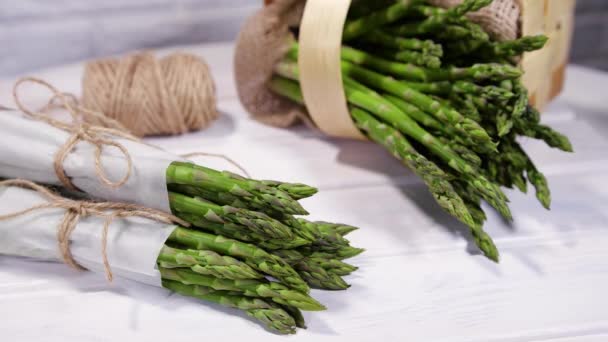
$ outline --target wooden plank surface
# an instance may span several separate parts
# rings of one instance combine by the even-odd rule
[[[500,266],[472,253],[466,230],[438,208],[419,181],[381,149],[372,144],[328,139],[303,127],[287,130],[271,128],[249,120],[237,100],[231,73],[232,46],[226,44],[187,48],[206,57],[215,72],[223,116],[209,131],[150,141],[176,152],[205,151],[225,153],[248,169],[256,177],[308,182],[321,188],[320,194],[303,202],[313,218],[340,221],[360,226],[361,230],[351,235],[354,243],[367,248],[367,252],[353,260],[362,270],[347,280],[354,285],[348,292],[313,292],[330,310],[306,315],[310,328],[289,339],[295,341],[371,341],[386,337],[400,341],[557,341],[605,341],[608,333],[608,267],[607,258],[608,184],[604,173],[608,170],[608,143],[587,123],[585,113],[573,111],[569,101],[561,100],[549,108],[544,119],[571,135],[578,153],[574,155],[559,154],[534,141],[525,141],[526,147],[548,174],[554,190],[553,211],[544,211],[531,195],[511,194],[515,221],[510,227],[491,213],[488,228],[503,254]],[[158,340],[189,341],[196,339],[231,341],[248,340],[282,341],[286,338],[269,334],[254,323],[230,310],[172,295],[166,291],[122,280],[109,286],[101,275],[75,272],[63,265],[0,256],[0,326],[4,338],[13,341],[34,341],[44,334],[45,341],[104,341],[109,340],[154,341]],[[73,65],[37,73],[62,89],[78,93],[82,65]],[[0,103],[10,104],[11,79],[0,81]],[[29,98],[33,104],[42,103],[46,96],[32,89]],[[231,168],[221,161],[207,158],[201,162],[217,168]],[[580,73],[568,81],[571,87],[588,82]],[[597,88],[608,86],[608,78],[594,81]]]

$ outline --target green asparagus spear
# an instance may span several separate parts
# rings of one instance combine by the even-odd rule
[[[366,92],[357,90],[345,83],[346,96],[349,102],[361,108],[369,111],[377,115],[387,122],[393,125],[401,131],[410,136],[428,148],[435,154],[444,160],[446,164],[468,179],[475,188],[483,195],[485,199],[503,215],[506,219],[511,219],[511,213],[506,203],[507,198],[497,186],[486,179],[475,170],[476,169],[463,160],[452,150],[439,142],[436,138],[426,131],[394,105],[377,94],[374,96],[369,96],[370,90]],[[291,97],[297,97],[300,91],[297,83],[293,82],[289,86],[289,92],[294,92]],[[298,77],[297,73],[289,75],[294,78]],[[288,83],[289,81],[283,80],[282,83]],[[346,83],[349,78],[344,77]],[[289,68],[292,72],[295,68]],[[435,103],[438,102],[430,100]]]
[[[426,57],[441,57],[443,54],[443,50],[441,46],[430,40],[422,40],[414,38],[402,38],[380,30],[375,30],[366,34],[361,37],[361,41],[364,42],[382,46],[401,51],[406,51],[423,53]]]
[[[308,214],[297,201],[293,199],[286,193],[273,187],[266,186],[261,182],[234,176],[232,173],[220,172],[190,163],[174,162],[167,168],[167,184],[178,184],[196,186],[212,191],[229,193],[240,198],[244,201],[248,202],[251,206],[257,209],[271,207],[276,211],[288,214],[303,215]]]
[[[464,94],[468,94],[485,97],[491,100],[503,101],[507,101],[513,98],[516,95],[510,91],[503,88],[490,85],[488,86],[480,86],[471,82],[465,81],[457,81],[453,83],[452,90],[457,93]]]
[[[333,290],[347,290],[350,286],[344,280],[342,277],[334,273],[329,272],[319,265],[307,262],[304,260],[295,264],[294,267],[302,277],[310,286],[318,289]]]
[[[454,22],[462,22],[460,18],[469,12],[476,11],[488,5],[493,0],[465,0],[459,5],[447,10],[436,7],[426,6],[416,6],[411,10],[417,11],[428,17],[425,20],[413,26],[402,28],[392,32],[399,35],[424,35],[442,30],[447,24]]]
[[[452,168],[458,172],[464,177],[468,178],[471,183],[483,196],[488,202],[498,210],[506,219],[511,219],[510,211],[506,204],[507,198],[498,187],[490,182],[477,172],[473,166],[463,160],[452,150],[439,142],[436,138],[426,131],[391,103],[378,97],[371,97],[362,92],[353,89],[346,86],[347,98],[350,102],[377,115],[396,127],[401,131],[412,137],[425,146],[440,158]]]
[[[454,191],[445,173],[433,163],[428,160],[414,149],[404,136],[395,129],[374,119],[371,115],[357,108],[351,108],[351,113],[358,127],[368,134],[371,139],[384,146],[398,159],[403,161],[413,171],[427,184],[431,193],[442,208],[461,221],[468,225],[474,225],[474,222],[462,200]]]
[[[238,280],[239,279],[256,279],[263,278],[263,275],[259,273],[246,264],[231,257],[220,255],[212,251],[202,250],[186,250],[164,246],[161,251],[157,259],[159,263],[170,263],[180,267],[188,267],[193,271],[200,274],[213,276],[219,278]]]
[[[400,0],[395,2],[392,6],[374,12],[366,16],[354,20],[350,20],[346,22],[343,35],[343,41],[347,41],[352,40],[366,33],[388,24],[395,22],[407,15],[410,7],[420,1],[418,0]]]
[[[267,298],[279,304],[293,306],[306,311],[318,311],[325,310],[325,307],[309,296],[303,293],[292,290],[278,283],[259,279],[251,279],[237,280],[223,279],[202,275],[187,269],[171,269],[159,267],[162,278],[180,282],[187,285],[199,285],[208,287],[214,290],[218,290],[242,292],[245,296]]]
[[[253,298],[231,294],[224,291],[215,291],[202,286],[186,285],[179,282],[168,280],[162,280],[163,287],[182,295],[216,303],[228,307],[244,310],[250,317],[254,318],[263,323],[269,329],[278,333],[285,334],[291,334],[295,333],[296,322],[293,317],[280,307],[270,304],[263,300],[258,298]]]
[[[312,245],[318,245],[331,247],[338,248],[349,245],[349,241],[345,239],[342,235],[335,231],[331,229],[324,229],[321,225],[316,222],[308,221],[304,219],[297,219],[298,222],[301,228],[309,232],[315,239]]]
[[[425,70],[412,64],[404,64],[380,58],[366,52],[345,46],[341,49],[341,55],[343,59],[358,65],[362,65],[378,71],[383,72],[410,80],[419,81],[425,81],[427,77]],[[290,54],[292,57],[294,53],[293,49]],[[276,66],[281,68],[281,65]]]
[[[186,214],[196,215],[204,221],[221,225],[228,230],[250,231],[261,236],[274,239],[291,239],[294,235],[289,227],[276,220],[262,213],[237,208],[229,206],[220,206],[200,198],[188,196],[170,191],[169,198],[172,212],[179,216],[181,213]],[[191,222],[194,224],[198,222]]]
[[[280,309],[281,308],[289,314],[295,321],[297,327],[300,328],[306,329],[307,328],[302,312],[297,308],[290,306],[283,305],[279,305]]]
[[[359,229],[356,227],[340,223],[332,223],[320,221],[314,221],[318,229],[324,232],[331,233],[335,232],[343,236],[345,236]]]
[[[367,84],[381,89],[392,94],[400,97],[404,100],[435,116],[439,120],[452,125],[457,129],[465,134],[465,137],[484,145],[489,148],[495,149],[495,145],[484,129],[475,122],[466,118],[461,114],[452,108],[444,106],[442,104],[402,83],[393,79],[362,68],[347,62],[342,61],[342,69],[345,74]]]
[[[565,152],[573,152],[573,147],[568,137],[556,131],[550,127],[544,125],[538,124],[530,124],[522,123],[522,121],[519,121],[518,125],[518,133],[530,137],[544,141],[548,146],[559,149]]]
[[[536,36],[527,36],[514,40],[490,43],[483,47],[479,53],[486,58],[495,59],[515,57],[520,56],[524,53],[542,49],[546,44],[549,37],[542,35]]]
[[[203,219],[197,215],[181,213],[176,213],[180,218],[192,224],[193,226],[214,234],[223,236],[245,242],[254,244],[259,247],[268,250],[272,250],[298,247],[311,244],[312,241],[296,236],[286,239],[280,239],[270,238],[257,234],[253,232],[240,229],[237,227],[235,228],[231,225],[223,225],[210,222]]]
[[[289,266],[285,261],[253,245],[222,237],[192,230],[184,228],[177,227],[169,237],[169,241],[183,245],[188,248],[210,250],[242,260],[250,266],[259,271],[267,274],[276,278],[288,286],[305,293],[309,293],[309,288],[294,269]]]
[[[318,192],[318,189],[305,184],[297,183],[291,183],[281,182],[269,180],[264,180],[260,182],[266,186],[273,187],[288,194],[295,200],[299,200],[310,197],[314,195]]]
[[[358,267],[349,264],[343,261],[335,259],[329,259],[309,258],[309,263],[314,264],[326,270],[331,273],[341,276],[347,276],[358,270]]]
[[[406,50],[396,51],[389,51],[391,50],[380,53],[382,56],[388,59],[396,61],[410,65],[414,65],[419,67],[423,67],[431,69],[437,69],[441,67],[441,59],[438,57],[419,52]]]

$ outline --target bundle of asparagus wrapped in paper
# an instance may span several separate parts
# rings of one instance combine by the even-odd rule
[[[0,233],[4,237],[0,244],[0,253],[46,259],[69,259],[84,267],[97,271],[104,270],[126,278],[162,286],[183,295],[194,297],[243,310],[275,332],[284,333],[294,333],[296,327],[305,327],[300,310],[316,311],[326,309],[306,293],[307,289],[295,271],[284,261],[255,246],[219,236],[151,220],[129,204],[82,201],[63,197],[31,182],[20,180],[0,182]],[[79,212],[74,215],[89,216],[86,220],[77,221],[67,239],[57,241],[56,232],[47,225],[55,225],[63,236],[67,231],[63,230],[67,215],[77,207]],[[292,289],[279,281],[265,279],[269,275],[282,279],[291,278],[291,282],[299,285]],[[103,227],[107,223],[108,238],[105,244],[94,243],[96,238],[104,234]],[[149,261],[156,256],[159,271],[153,271],[154,262]],[[108,222],[106,214],[118,217]],[[105,257],[102,264],[98,255],[98,251]],[[162,281],[157,283],[155,276],[158,272]]]
[[[525,193],[529,182],[535,187],[538,200],[547,208],[551,207],[550,191],[546,179],[520,145],[517,138],[523,136],[544,140],[549,146],[571,153],[573,147],[565,136],[540,123],[539,113],[528,101],[528,93],[521,81],[522,71],[517,65],[518,58],[525,52],[541,49],[548,39],[544,36],[524,37],[511,41],[495,41],[478,25],[466,18],[466,14],[489,5],[493,0],[465,0],[458,6],[448,9],[436,7],[422,0],[407,1],[355,2],[344,29],[341,64],[345,92],[353,122],[371,140],[381,145],[410,168],[424,181],[440,206],[469,227],[475,242],[488,258],[498,261],[499,254],[492,240],[482,229],[486,216],[480,202],[484,199],[508,220],[512,219],[507,198],[500,187],[516,187]],[[300,76],[297,63],[299,46],[296,41],[275,69],[275,75],[267,86],[274,92],[305,106],[299,83]]]
[[[136,204],[174,215],[183,221],[181,227],[164,229],[162,234],[147,233],[142,229],[137,234],[150,235],[118,244],[122,247],[132,245],[134,250],[149,245],[147,254],[157,266],[163,286],[178,293],[242,309],[278,333],[294,333],[296,327],[305,327],[299,310],[324,310],[324,306],[309,296],[310,287],[331,290],[346,290],[349,286],[343,278],[358,269],[342,261],[359,254],[364,250],[352,246],[343,236],[357,229],[347,225],[308,221],[298,216],[309,214],[298,201],[316,194],[318,189],[302,184],[257,180],[196,165],[180,157],[138,141],[113,136],[104,132],[95,139],[73,135],[69,126],[55,125],[28,118],[24,112],[6,111],[0,115],[0,134],[5,140],[0,146],[0,177],[27,179],[69,190],[65,195]],[[58,164],[56,157],[65,141],[78,141]],[[0,220],[7,230],[20,231],[19,223]],[[54,234],[52,224],[38,225],[48,228],[43,232],[36,230],[34,234]],[[0,253],[21,255],[19,251],[10,248]],[[78,235],[97,236],[94,232],[86,233],[77,229]],[[118,257],[108,262],[112,265],[122,262]],[[98,145],[100,141],[119,149]],[[124,176],[123,182],[111,182]],[[7,197],[6,204],[15,201]],[[17,233],[14,240],[21,239]]]

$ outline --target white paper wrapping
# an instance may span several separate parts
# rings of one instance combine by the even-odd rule
[[[92,196],[106,200],[136,203],[148,207],[170,212],[168,193],[166,186],[166,170],[170,163],[181,158],[165,151],[137,142],[116,138],[116,140],[128,150],[133,162],[130,179],[123,186],[114,189],[106,185],[98,178],[95,168],[95,146],[85,141],[79,142],[65,160],[63,165],[66,173],[76,187]],[[0,177],[9,178],[23,178],[42,183],[61,185],[53,166],[55,155],[70,137],[70,133],[41,122],[26,118],[19,111],[1,111],[0,116]],[[121,151],[115,148],[104,146],[102,152],[102,165],[109,178],[114,181],[121,180],[128,171],[128,163]]]
[[[132,218],[117,218],[109,225],[107,248],[107,256],[113,275],[156,286],[161,286],[161,278],[156,266],[156,259],[164,243],[176,226],[137,217]],[[42,209],[31,213],[8,220],[0,220],[0,254],[29,257],[46,260],[63,261],[58,245],[57,231],[65,213],[66,209]],[[101,239],[105,218],[90,216],[80,220],[70,238],[71,253],[78,264],[92,271],[104,274]],[[11,214],[41,204],[49,203],[47,199],[35,191],[14,187],[0,187],[0,215]]]

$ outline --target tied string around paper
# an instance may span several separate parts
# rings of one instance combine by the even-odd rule
[[[95,163],[97,175],[104,184],[114,188],[118,188],[125,184],[131,176],[133,165],[132,159],[127,149],[113,138],[118,137],[148,145],[157,148],[142,141],[130,133],[128,129],[119,122],[107,116],[101,112],[91,110],[81,105],[77,97],[70,93],[61,92],[49,83],[41,79],[26,77],[17,81],[13,88],[13,97],[18,109],[32,119],[41,121],[72,134],[66,142],[55,155],[54,166],[57,177],[64,186],[71,190],[78,190],[73,184],[65,172],[63,164],[68,155],[80,141],[86,141],[95,146]],[[103,169],[101,159],[103,145],[117,147],[124,156],[128,164],[127,172],[121,180],[115,182],[110,180]],[[40,85],[50,90],[53,95],[45,106],[35,112],[24,106],[20,99],[18,89],[23,83],[32,83]],[[182,158],[190,158],[199,156],[221,158],[236,167],[246,176],[250,177],[249,173],[238,163],[226,155],[202,152],[184,154]],[[72,123],[66,122],[51,117],[49,113],[53,109],[65,109],[71,115]],[[103,126],[99,126],[87,122],[94,122]]]
[[[13,98],[18,109],[32,119],[44,122],[52,126],[70,133],[70,137],[55,155],[54,164],[55,173],[62,184],[68,189],[77,190],[65,172],[63,164],[69,154],[79,142],[86,141],[95,147],[95,162],[96,174],[103,183],[112,188],[118,188],[125,184],[131,176],[133,164],[131,157],[126,147],[113,138],[117,137],[135,141],[139,140],[128,132],[121,124],[99,112],[89,110],[81,106],[73,95],[63,93],[47,82],[36,78],[26,77],[17,81],[13,88]],[[51,91],[53,95],[48,105],[41,110],[36,112],[29,109],[23,105],[19,96],[19,87],[25,83],[31,83],[40,85]],[[123,155],[128,165],[127,172],[119,181],[111,181],[103,168],[101,159],[103,146],[109,146],[117,148]],[[71,122],[65,122],[52,117],[46,112],[53,107],[60,107],[66,110],[71,118]],[[89,120],[103,121],[106,127],[91,125],[84,121]]]
[[[243,173],[246,177],[251,178],[250,174],[248,172],[245,168],[235,161],[227,156],[223,154],[218,154],[202,152],[192,152],[194,153],[189,153],[180,155],[180,157],[187,158],[185,159],[190,159],[194,157],[208,157],[219,158],[224,160],[238,169]]]
[[[107,250],[109,228],[112,222],[117,218],[140,217],[168,224],[177,224],[186,227],[191,226],[186,222],[173,215],[158,210],[132,204],[109,202],[98,202],[75,200],[65,198],[44,187],[30,181],[19,179],[0,181],[0,187],[16,186],[33,190],[47,198],[48,202],[6,215],[0,215],[0,220],[7,220],[22,216],[35,211],[46,209],[65,209],[66,211],[57,232],[58,245],[64,262],[75,269],[83,270],[85,269],[74,260],[70,248],[70,236],[77,226],[80,219],[89,216],[95,216],[105,218],[101,239],[101,249],[104,268],[106,277],[110,283],[114,279],[108,259]]]

